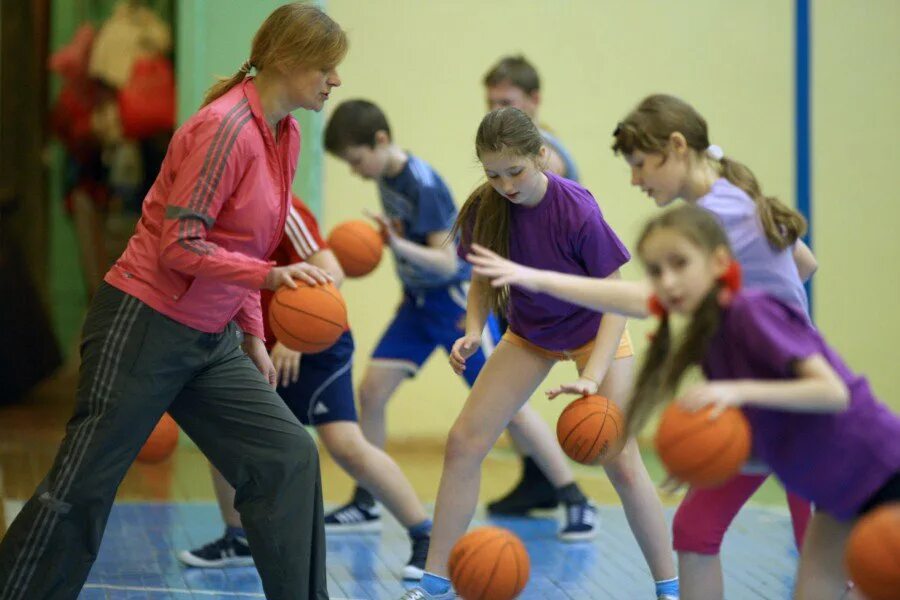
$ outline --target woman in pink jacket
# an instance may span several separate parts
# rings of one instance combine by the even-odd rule
[[[341,84],[336,69],[348,49],[344,31],[319,9],[296,2],[276,9],[255,35],[249,59],[234,76],[210,89],[203,107],[176,132],[155,183],[147,195],[135,234],[94,298],[84,326],[76,408],[51,471],[12,524],[0,546],[0,600],[76,598],[96,556],[118,484],[163,412],[167,410],[237,491],[236,499],[267,598],[327,598],[321,491],[316,445],[275,392],[275,371],[265,349],[259,290],[295,285],[294,278],[313,284],[327,282],[325,272],[304,263],[275,268],[267,259],[282,237],[300,146],[300,129],[290,112],[296,109],[321,110],[332,88]]]

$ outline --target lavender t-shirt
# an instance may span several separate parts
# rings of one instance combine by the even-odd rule
[[[749,289],[760,289],[800,308],[805,312],[809,312],[808,298],[799,275],[791,247],[781,251],[771,245],[765,235],[754,200],[745,192],[726,179],[720,178],[714,183],[710,192],[698,200],[697,205],[711,212],[717,217],[726,233],[735,256],[742,268],[744,286]]]
[[[722,324],[710,343],[703,364],[705,375],[712,380],[752,379],[763,380],[793,379],[795,362],[817,354],[822,355],[845,383],[850,393],[849,409],[836,413],[804,413],[756,407],[742,407],[752,427],[754,456],[766,462],[787,487],[837,518],[846,520],[855,516],[863,505],[895,474],[900,473],[900,417],[875,399],[866,379],[851,372],[843,361],[826,343],[804,314],[794,306],[761,292],[748,290],[739,293],[723,312]]]
[[[603,218],[597,203],[591,193],[577,183],[548,172],[548,188],[540,203],[532,207],[510,204],[510,230],[509,251],[511,260],[531,267],[584,276],[605,277],[617,270],[631,258],[628,250]],[[602,314],[546,295],[511,287],[508,319],[511,331],[532,343],[548,350],[559,351],[578,348],[596,337]],[[468,249],[460,247],[460,253],[463,257]]]

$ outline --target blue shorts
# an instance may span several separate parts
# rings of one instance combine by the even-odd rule
[[[352,363],[354,343],[351,333],[347,330],[331,348],[319,353],[302,355],[298,380],[286,386],[278,386],[277,391],[289,408],[302,424],[316,426],[337,421],[357,421],[352,380]]]
[[[394,318],[387,328],[372,355],[372,363],[404,369],[412,378],[437,346],[441,346],[449,354],[455,341],[464,335],[465,330],[467,283],[416,293],[404,291],[404,298]],[[486,324],[480,349],[468,359],[463,376],[469,385],[473,384],[485,362],[501,336],[496,319],[491,314]]]

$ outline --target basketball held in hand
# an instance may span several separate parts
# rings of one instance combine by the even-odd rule
[[[675,478],[698,488],[716,487],[736,476],[749,457],[751,448],[751,431],[747,419],[739,409],[727,408],[715,419],[710,418],[711,407],[695,412],[689,412],[674,403],[669,405],[663,413],[655,440],[656,450],[667,471]]]
[[[276,291],[269,306],[269,323],[276,338],[285,346],[298,352],[311,354],[321,352],[331,347],[348,327],[346,304],[337,288],[331,283],[313,286],[301,281],[296,281],[297,289],[291,289],[283,286]]]

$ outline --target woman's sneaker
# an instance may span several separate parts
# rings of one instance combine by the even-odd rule
[[[221,538],[194,550],[183,550],[178,555],[179,560],[189,566],[204,568],[221,568],[247,566],[254,565],[247,540],[241,537],[227,534]]]
[[[408,562],[402,570],[402,579],[409,580],[417,581],[422,579],[424,572],[430,541],[430,535],[425,537],[411,538],[412,549],[411,556]]]
[[[353,501],[325,515],[324,520],[326,533],[346,533],[377,532],[382,530],[382,522],[379,508],[377,504],[373,506],[364,506]]]
[[[589,540],[593,538],[597,535],[597,510],[595,506],[589,502],[566,504],[566,522],[563,528],[559,531],[558,536],[563,541],[571,542]]]

